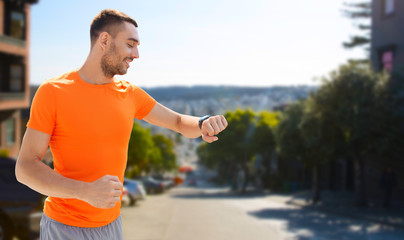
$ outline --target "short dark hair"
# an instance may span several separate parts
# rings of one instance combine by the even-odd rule
[[[119,31],[118,25],[127,22],[132,23],[135,27],[139,27],[136,21],[124,13],[120,11],[113,9],[104,9],[99,13],[95,16],[91,24],[90,31],[91,47],[95,43],[101,32],[108,32],[114,38]],[[115,28],[111,27],[115,26]]]

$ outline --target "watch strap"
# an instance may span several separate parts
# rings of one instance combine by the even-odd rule
[[[206,115],[202,117],[201,117],[198,122],[200,130],[202,127],[203,122],[211,117],[210,115]]]

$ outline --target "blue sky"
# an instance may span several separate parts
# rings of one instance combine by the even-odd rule
[[[123,11],[135,19],[139,23],[140,58],[132,63],[127,75],[117,77],[127,80],[139,86],[148,87],[178,85],[231,85],[254,86],[295,85],[307,84],[314,85],[320,82],[312,80],[325,75],[350,58],[364,57],[364,52],[360,50],[344,50],[341,43],[356,32],[350,20],[343,17],[341,13],[344,0],[294,0],[290,1],[268,0],[198,0],[143,1],[137,0],[92,1],[72,0],[66,1],[40,0],[38,4],[32,5],[31,26],[31,35],[30,78],[32,84],[39,84],[46,79],[80,67],[87,57],[90,45],[89,36],[89,27],[93,17],[102,9],[113,8]]]

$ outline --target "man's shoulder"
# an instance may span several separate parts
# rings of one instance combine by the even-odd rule
[[[45,88],[55,88],[59,89],[63,87],[64,86],[72,84],[75,81],[76,77],[77,70],[74,70],[60,75],[52,78],[47,79],[42,83],[40,87]]]

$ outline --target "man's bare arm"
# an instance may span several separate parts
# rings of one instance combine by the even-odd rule
[[[45,164],[41,160],[47,150],[51,135],[27,127],[23,140],[20,152],[17,160],[15,172],[18,181],[28,186],[34,190],[48,196],[63,198],[76,198],[87,202],[96,207],[103,208],[112,208],[120,199],[122,185],[117,176],[105,176],[93,182],[89,183],[76,180],[65,177],[51,169]]]
[[[164,106],[157,102],[156,104],[149,114],[144,118],[145,121],[151,124],[167,128],[180,133],[188,138],[196,138],[202,136],[203,139],[208,142],[213,142],[219,139],[215,136],[226,128],[228,124],[225,118],[222,115],[214,116],[203,122],[202,129],[199,129],[199,117],[196,117],[177,113],[170,109]]]

